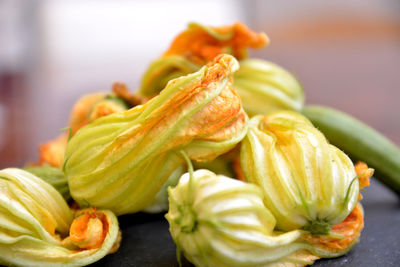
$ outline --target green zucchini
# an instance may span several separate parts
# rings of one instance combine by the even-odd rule
[[[399,147],[377,131],[353,117],[349,115],[331,108],[322,106],[306,106],[302,112],[326,137],[330,143],[341,149],[354,160],[359,160],[367,163],[370,167],[375,169],[374,176],[397,194],[400,195],[400,151]]]

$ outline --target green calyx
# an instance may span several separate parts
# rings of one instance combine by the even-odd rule
[[[178,206],[178,210],[180,214],[180,216],[176,219],[177,223],[181,225],[181,232],[187,233],[191,233],[196,229],[197,223],[197,216],[195,212],[192,207],[193,207],[193,185],[194,181],[193,172],[194,172],[192,162],[184,151],[180,152],[186,162],[188,167],[188,171],[190,176],[189,183],[189,187],[188,196],[189,202],[180,206]]]
[[[178,208],[180,215],[175,220],[175,224],[176,222],[180,226],[181,232],[187,233],[191,233],[195,231],[197,226],[197,216],[192,207],[190,204],[188,204],[178,207]]]
[[[323,220],[318,220],[314,221],[310,221],[302,228],[305,230],[310,232],[312,236],[313,235],[328,235],[330,232],[331,225],[325,221]]]

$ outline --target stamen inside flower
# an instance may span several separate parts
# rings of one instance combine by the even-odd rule
[[[93,208],[82,211],[81,215],[74,219],[70,228],[70,238],[73,243],[80,248],[85,249],[92,249],[99,248],[102,244],[107,234],[108,228],[108,224],[104,214],[98,212]]]

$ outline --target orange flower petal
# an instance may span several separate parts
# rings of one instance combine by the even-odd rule
[[[357,205],[353,210],[346,218],[345,220],[331,228],[331,233],[343,236],[340,238],[334,237],[327,235],[319,235],[315,236],[306,234],[304,238],[308,241],[324,249],[335,251],[343,251],[349,248],[359,237],[362,230],[364,226],[364,218],[362,209],[360,205]]]
[[[33,165],[39,165],[39,166],[47,164],[51,165],[51,166],[60,168],[62,165],[66,146],[68,139],[68,133],[64,133],[60,135],[55,139],[51,140],[43,144],[39,145],[39,162]]]
[[[244,24],[240,22],[236,22],[235,24],[229,26],[215,27],[208,27],[197,24],[190,24],[187,30],[178,35],[172,43],[169,49],[164,54],[164,56],[175,55],[183,55],[196,64],[203,65],[214,58],[218,55],[224,53],[234,55],[239,61],[247,56],[247,47],[257,49],[266,46],[268,42],[267,36],[263,33],[257,33],[251,30]]]
[[[82,214],[73,220],[70,229],[70,238],[73,243],[77,246],[84,249],[92,249],[99,248],[102,244],[107,234],[108,230],[108,224],[104,214],[96,211],[96,209],[92,208],[81,212]]]

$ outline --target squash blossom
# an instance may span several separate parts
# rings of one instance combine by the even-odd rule
[[[234,56],[240,61],[240,70],[235,73],[233,86],[242,99],[244,109],[251,116],[257,114],[265,114],[273,110],[286,109],[299,111],[303,107],[304,101],[304,93],[302,87],[292,74],[275,64],[261,59],[247,59],[247,47],[258,49],[268,45],[268,39],[265,34],[252,31],[242,23],[239,22],[229,26],[217,27],[210,27],[195,23],[189,24],[188,28],[176,37],[167,51],[158,59],[152,62],[143,76],[141,86],[137,94],[148,97],[152,97],[159,93],[171,79],[196,71],[220,53],[226,53]]]
[[[81,266],[90,264],[100,259],[118,247],[119,229],[116,216],[112,212],[92,209],[76,211],[75,216],[61,195],[49,184],[30,173],[20,169],[8,168],[0,171],[0,264],[23,266]]]
[[[203,65],[214,59],[218,54],[229,54],[235,57],[236,59],[241,60],[247,57],[247,47],[258,49],[266,46],[269,41],[267,36],[263,33],[257,33],[251,30],[244,24],[240,22],[237,22],[232,25],[217,27],[211,27],[195,23],[189,23],[188,28],[177,36],[172,43],[163,56],[178,55],[182,55],[189,59],[192,62],[199,65]]]
[[[240,70],[235,74],[234,81],[234,88],[238,93],[242,99],[244,108],[249,115],[252,116],[258,114],[266,114],[272,111],[284,109],[289,110],[300,111],[304,104],[304,93],[302,87],[295,77],[283,68],[271,62],[259,59],[247,59],[240,61]]]
[[[182,176],[176,188],[169,188],[169,210],[166,217],[170,225],[170,232],[177,247],[178,256],[181,250],[185,257],[196,266],[220,267],[241,266],[249,267],[254,266],[300,266],[312,264],[318,257],[310,253],[307,249],[314,249],[307,242],[303,242],[302,235],[304,231],[298,230],[282,233],[274,231],[276,221],[273,215],[264,205],[262,190],[256,185],[229,178],[221,175],[217,175],[207,170],[198,170],[191,174],[187,173]]]
[[[108,94],[101,92],[92,93],[82,96],[74,105],[71,111],[68,126],[69,132],[62,133],[56,138],[40,145],[39,148],[39,161],[34,165],[49,165],[58,168],[62,167],[66,147],[69,137],[72,136],[82,127],[98,118],[120,111],[125,110],[140,103],[140,99],[129,93],[125,85],[120,83],[114,83],[113,85],[112,92]]]
[[[312,263],[317,257],[305,250],[310,246],[301,241],[302,231],[296,230],[285,233],[274,233],[275,219],[271,212],[264,206],[262,190],[257,186],[221,175],[217,175],[207,170],[197,170],[191,176],[189,172],[182,176],[177,187],[169,189],[169,210],[166,217],[170,225],[170,230],[172,237],[177,245],[178,252],[182,251],[187,259],[197,266],[276,266],[273,264],[293,264],[290,266],[301,266]]]
[[[63,197],[68,202],[71,198],[68,185],[68,182],[63,172],[60,168],[53,167],[46,165],[42,166],[35,166],[27,167],[23,168],[24,170],[29,172],[42,179],[53,186]]]
[[[341,222],[331,227],[329,235],[315,235],[308,233],[303,235],[303,239],[312,245],[315,254],[322,257],[333,257],[342,255],[346,253],[359,241],[359,237],[364,226],[364,217],[363,208],[359,202],[346,218]],[[359,188],[360,192],[364,187],[369,186],[369,179],[373,176],[374,170],[370,168],[363,162],[359,162],[355,165],[355,169],[359,183]],[[361,192],[358,195],[358,200],[362,199]]]
[[[277,221],[277,228],[284,231],[296,229],[304,229],[315,235],[326,235],[330,233],[331,227],[343,221],[355,207],[358,201],[359,185],[353,163],[343,152],[334,146],[329,144],[323,135],[301,114],[291,111],[277,111],[264,116],[260,115],[254,117],[250,120],[248,133],[242,143],[241,152],[241,165],[245,179],[249,182],[259,185],[263,189],[265,204],[275,217]]]
[[[139,211],[151,204],[160,188],[168,178],[182,163],[182,158],[176,151],[185,151],[192,160],[201,161],[211,160],[234,147],[245,136],[247,129],[247,117],[242,108],[240,98],[232,88],[232,76],[239,66],[236,59],[228,55],[220,55],[197,72],[171,81],[161,93],[146,103],[126,111],[118,112],[98,119],[79,130],[68,143],[65,156],[64,168],[69,184],[72,197],[82,206],[88,205],[111,210],[119,215]]]

